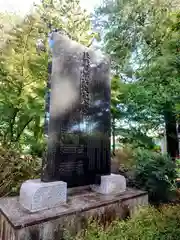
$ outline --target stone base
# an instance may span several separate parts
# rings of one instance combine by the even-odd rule
[[[81,191],[73,192],[69,195],[67,203],[47,210],[34,213],[27,211],[20,205],[18,197],[0,198],[0,240],[60,240],[67,238],[63,238],[65,228],[72,236],[76,233],[86,227],[89,219],[95,219],[99,221],[103,224],[106,224],[118,219],[123,219],[130,216],[130,217],[136,212],[139,207],[148,205],[148,197],[147,193],[139,190],[131,189],[127,188],[125,192],[117,195],[105,195],[99,194],[88,189],[87,190],[83,189]]]
[[[19,201],[22,207],[31,212],[35,212],[44,210],[58,206],[67,202],[67,183],[60,181],[53,182],[49,182],[45,183],[46,182],[41,182],[40,179],[35,179],[33,180],[28,180],[23,183],[20,190],[20,194]]]
[[[99,185],[92,185],[91,187],[93,191],[103,194],[118,194],[124,192],[126,189],[126,180],[124,176],[117,174],[110,174],[112,175],[101,176],[101,184]]]

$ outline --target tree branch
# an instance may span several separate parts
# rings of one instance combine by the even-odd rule
[[[25,129],[33,119],[33,117],[31,117],[24,125],[21,129],[19,133],[18,133],[16,138],[15,141],[16,143],[18,141],[22,134]]]

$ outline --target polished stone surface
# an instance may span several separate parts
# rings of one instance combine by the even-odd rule
[[[118,194],[124,192],[126,189],[126,180],[124,176],[117,174],[110,174],[112,175],[102,176],[101,177],[101,184],[99,185],[92,185],[91,187],[93,191],[103,194]]]
[[[28,180],[23,183],[20,190],[20,194],[19,201],[21,205],[22,206],[26,209],[31,212],[35,212],[44,210],[58,206],[67,202],[67,183],[60,181],[53,182],[49,182],[45,183],[40,181],[40,179],[34,179],[32,180]]]
[[[54,44],[52,56],[52,72],[49,85],[50,87],[50,99],[49,106],[45,107],[49,110],[49,114],[48,137],[48,142],[47,157],[43,162],[42,181],[46,182],[51,181],[62,181],[67,182],[68,187],[73,187],[87,185],[96,183],[100,183],[100,176],[110,174],[110,83],[109,70],[110,66],[109,59],[100,53],[71,40],[66,36],[55,33],[54,38]]]

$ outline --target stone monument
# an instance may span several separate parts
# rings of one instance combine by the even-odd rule
[[[139,190],[126,188],[126,182],[123,176],[116,174],[111,174],[110,167],[110,93],[109,60],[101,54],[83,46],[71,40],[67,36],[56,33],[53,35],[52,64],[49,62],[49,71],[48,92],[46,100],[46,119],[47,155],[43,162],[42,173],[41,179],[28,180],[23,183],[20,190],[20,196],[0,198],[0,240],[64,240],[64,230],[66,229],[72,236],[83,228],[87,226],[90,217],[105,224],[112,221],[130,216],[136,211],[137,207],[148,204],[148,198],[147,193]]]
[[[46,182],[59,180],[67,182],[68,187],[72,187],[93,184],[100,181],[100,176],[110,174],[110,91],[109,60],[101,55],[97,56],[95,52],[67,38],[66,36],[54,33],[54,42],[52,62],[52,72],[50,80],[51,88],[49,110],[50,116],[48,128],[48,144],[47,157],[43,164],[42,181]]]
[[[40,209],[44,209],[55,206],[66,202],[67,188],[86,186],[91,186],[93,190],[102,194],[117,193],[124,191],[126,187],[125,179],[123,176],[111,174],[110,152],[110,62],[108,58],[100,53],[69,39],[66,35],[55,32],[52,35],[53,42],[52,55],[52,59],[49,64],[49,75],[48,82],[49,96],[46,101],[46,117],[46,124],[48,122],[46,129],[47,135],[47,155],[43,162],[41,181],[37,180],[26,181],[22,186],[20,193],[20,203],[27,209],[33,212]]]

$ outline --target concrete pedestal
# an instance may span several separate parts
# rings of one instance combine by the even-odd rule
[[[3,198],[0,199],[0,240],[60,240],[64,239],[63,237],[65,228],[73,235],[83,228],[87,226],[88,220],[93,218],[105,224],[117,219],[123,219],[128,216],[131,216],[139,207],[148,205],[148,196],[146,192],[127,188],[125,192],[115,195],[104,195],[94,192],[89,188],[85,189],[83,186],[83,189],[76,192],[73,190],[68,196],[67,203],[44,211],[32,213],[22,208],[19,202],[19,197]]]
[[[98,193],[105,194],[118,194],[124,192],[126,189],[126,180],[124,176],[117,174],[110,174],[112,175],[101,176],[101,184],[99,185],[92,185],[91,188],[94,191]]]
[[[46,182],[41,182],[40,179],[36,179],[32,180],[28,180],[23,183],[20,190],[20,194],[19,201],[22,207],[31,212],[36,212],[59,206],[62,204],[66,203],[67,199],[67,183],[60,181],[50,182],[44,183]],[[110,194],[118,194],[124,192],[126,189],[126,180],[124,176],[117,174],[112,174],[105,176],[101,176],[101,184],[99,185],[92,185],[91,188],[95,192],[107,195]]]
[[[67,199],[67,183],[60,181],[50,182],[44,183],[46,182],[41,182],[40,179],[35,179],[33,180],[28,180],[23,183],[20,190],[20,194],[19,201],[22,207],[31,212],[35,212],[40,211],[59,206],[60,205],[66,203]]]

